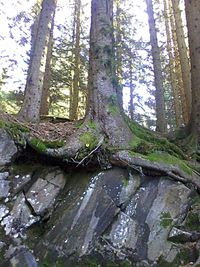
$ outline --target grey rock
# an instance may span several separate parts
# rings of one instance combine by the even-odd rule
[[[17,251],[13,257],[9,260],[2,264],[1,267],[39,267],[39,266],[35,258],[31,252],[26,249],[22,249],[18,251]]]
[[[29,174],[25,175],[15,175],[12,180],[12,190],[13,194],[15,194],[22,190],[26,184],[30,182],[31,178],[31,175]]]
[[[0,129],[0,166],[3,166],[7,164],[11,163],[11,162],[13,158],[17,153],[18,151],[16,146],[14,142],[11,138],[9,134],[3,129]]]
[[[23,237],[24,230],[34,223],[39,220],[39,217],[33,216],[31,212],[26,203],[26,201],[25,197],[23,193],[21,193],[16,200],[12,209],[9,215],[4,218],[1,223],[1,224],[4,228],[6,235],[10,235],[16,238],[22,235]]]
[[[0,204],[0,221],[9,213],[9,209],[7,208],[8,207],[2,204]]]
[[[49,173],[42,179],[43,178],[38,178],[36,182],[35,182],[26,194],[26,197],[28,201],[33,208],[36,214],[39,215],[43,215],[52,208],[56,198],[59,194],[60,190],[64,188],[66,181],[64,174],[60,170],[56,170],[54,171]]]
[[[9,175],[9,173],[7,172],[3,172],[5,173],[0,173],[0,199],[5,198],[8,196],[10,187],[9,186],[9,181],[7,179]]]

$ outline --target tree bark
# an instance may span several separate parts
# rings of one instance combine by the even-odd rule
[[[50,37],[48,47],[46,62],[45,72],[43,84],[42,95],[41,106],[40,111],[40,115],[48,115],[49,109],[49,104],[50,104],[48,99],[49,95],[50,84],[51,76],[51,61],[52,57],[53,41],[53,37],[54,19],[55,13],[54,11],[53,17],[53,21],[51,27]]]
[[[186,99],[186,105],[187,109],[188,117],[189,118],[191,110],[191,105],[192,101],[191,94],[191,81],[190,66],[190,62],[188,56],[188,51],[185,40],[185,36],[183,27],[183,23],[181,15],[180,4],[180,0],[172,0],[173,13],[174,15],[176,28],[176,32],[178,48],[179,53],[180,57],[180,62],[182,77],[183,85],[185,93]]]
[[[199,73],[200,67],[200,4],[199,0],[185,0],[185,4],[187,24],[188,31],[189,45],[191,64],[191,75],[192,97],[192,110],[191,114],[190,123],[192,133],[193,133],[197,134],[198,138],[198,143],[200,140],[200,77]]]
[[[113,0],[92,0],[91,32],[90,30],[90,50],[89,73],[89,104],[88,117],[98,122],[98,124],[109,139],[113,146],[114,145],[123,146],[130,142],[131,138],[131,133],[120,112],[115,84],[113,82],[113,77],[115,77],[114,68],[113,41],[113,31],[112,27],[113,13]]]
[[[172,43],[173,42],[170,29],[169,12],[168,6],[167,4],[167,0],[164,0],[164,8],[165,24],[167,40],[167,48],[169,60],[169,74],[172,91],[173,97],[173,106],[175,114],[175,117],[176,127],[180,127],[181,125],[181,106],[178,89],[177,88],[177,81],[175,71],[175,62],[173,54],[173,50]]]
[[[43,85],[46,63],[48,46],[50,38],[51,27],[53,20],[53,15],[55,11],[56,5],[56,0],[43,0],[41,13],[39,19],[37,32],[36,37],[32,51],[32,57],[30,61],[30,65],[28,73],[25,91],[24,101],[21,109],[18,115],[19,118],[25,120],[25,121],[38,122],[40,117],[40,111]]]
[[[74,52],[73,75],[72,87],[71,92],[70,99],[71,97],[70,106],[70,119],[73,120],[77,120],[78,118],[78,105],[79,101],[80,77],[80,36],[81,22],[80,18],[81,6],[81,1],[79,0],[75,0],[74,22],[74,40],[75,38]]]
[[[148,17],[149,29],[150,37],[150,41],[152,48],[152,54],[154,70],[155,82],[155,86],[156,90],[155,94],[156,106],[156,115],[157,119],[156,126],[157,131],[162,132],[160,133],[165,133],[167,129],[165,114],[164,92],[163,83],[162,71],[161,66],[160,51],[158,45],[156,29],[154,16],[152,0],[146,0]]]

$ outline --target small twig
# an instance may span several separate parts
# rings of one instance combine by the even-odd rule
[[[86,156],[80,161],[76,167],[77,168],[78,167],[88,158],[96,151],[97,151],[99,147],[103,144],[104,138],[105,137],[102,137],[98,144],[95,148],[96,149],[94,149]]]

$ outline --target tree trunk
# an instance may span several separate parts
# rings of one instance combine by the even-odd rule
[[[54,12],[52,25],[51,26],[50,38],[49,41],[47,55],[46,62],[45,73],[43,83],[42,96],[40,112],[40,115],[48,115],[49,109],[49,104],[48,100],[49,94],[50,85],[51,75],[51,60],[52,56],[53,40],[53,36],[54,20],[55,12]]]
[[[191,75],[192,97],[192,109],[190,121],[191,127],[191,131],[196,134],[197,134],[198,138],[198,143],[200,140],[200,77],[199,73],[200,67],[200,4],[199,0],[185,0],[185,4],[187,24],[188,30],[189,45],[191,64]]]
[[[169,60],[169,73],[171,86],[172,90],[173,98],[173,104],[175,115],[176,128],[181,126],[181,107],[178,90],[177,87],[177,83],[175,71],[175,62],[173,56],[172,38],[170,30],[169,11],[168,12],[167,0],[164,0],[164,8],[165,24],[167,39],[167,48]]]
[[[120,14],[120,10],[121,0],[116,0],[116,29],[115,27],[116,35],[115,41],[116,53],[116,68],[117,86],[117,94],[119,105],[122,112],[123,110],[123,90],[122,86],[123,78],[123,74],[122,57],[122,53],[123,55],[122,48],[122,40],[121,25]]]
[[[189,116],[188,112],[186,98],[183,82],[182,75],[181,67],[180,58],[178,47],[176,31],[175,20],[172,7],[172,3],[171,0],[169,0],[170,19],[172,33],[172,37],[174,53],[175,71],[175,73],[177,81],[177,90],[180,97],[183,121],[185,125],[187,124],[189,119],[188,114]]]
[[[191,79],[190,68],[190,64],[188,56],[188,51],[185,40],[185,36],[183,26],[180,7],[180,0],[172,0],[173,13],[174,15],[176,28],[176,32],[178,48],[180,59],[181,70],[183,83],[186,99],[186,106],[188,115],[188,119],[189,118],[191,110],[191,101],[192,103],[191,94]]]
[[[41,13],[40,14],[38,25],[37,33],[36,37],[32,51],[33,52],[31,56],[30,65],[27,78],[24,101],[21,109],[18,115],[19,118],[28,121],[35,122],[39,121],[42,93],[43,83],[45,72],[47,53],[50,37],[51,27],[53,20],[53,15],[55,11],[56,5],[56,0],[43,0]]]
[[[164,94],[163,81],[161,65],[160,52],[158,45],[156,29],[154,16],[153,9],[152,0],[146,0],[148,17],[149,27],[150,37],[150,41],[152,48],[152,53],[154,70],[155,80],[156,94],[155,92],[156,106],[156,115],[157,119],[156,126],[157,131],[161,132],[162,133],[166,132],[167,126],[166,124],[165,111]]]
[[[130,56],[129,65],[129,73],[130,85],[129,83],[130,89],[130,103],[129,105],[130,117],[133,121],[134,119],[134,111],[135,111],[133,103],[134,93],[133,77],[133,64],[132,59]]]
[[[81,1],[79,0],[75,0],[75,4],[74,21],[74,38],[75,36],[74,54],[73,75],[72,88],[71,92],[70,111],[70,119],[73,120],[77,120],[78,118],[78,109],[79,97],[79,93],[80,85],[79,87],[80,81],[80,36],[81,22],[80,18],[81,6]]]
[[[92,0],[92,15],[91,20],[90,43],[89,79],[89,103],[88,118],[95,120],[109,139],[112,145],[125,146],[131,139],[131,134],[120,112],[117,97],[117,93],[113,83],[114,72],[113,47],[112,25],[113,13],[113,0]]]

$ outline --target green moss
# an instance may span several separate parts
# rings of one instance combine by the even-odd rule
[[[174,166],[178,166],[181,170],[190,175],[192,175],[192,169],[188,166],[186,162],[174,156],[167,154],[169,153],[164,153],[160,152],[162,153],[153,153],[149,154],[146,158],[151,161],[174,165]]]
[[[163,228],[167,228],[171,226],[173,222],[173,220],[170,213],[168,212],[162,212],[160,218],[160,224]]]
[[[81,135],[80,139],[87,148],[91,149],[95,148],[98,143],[98,141],[96,137],[93,133],[89,132],[85,132]]]
[[[34,149],[38,152],[40,153],[44,153],[48,148],[54,149],[62,147],[65,143],[64,140],[50,141],[45,141],[35,137],[32,137],[29,143],[33,149]]]
[[[173,144],[169,142],[166,138],[162,137],[156,133],[149,130],[130,120],[129,118],[125,117],[125,119],[131,130],[134,136],[133,141],[135,137],[137,139],[136,143],[140,145],[140,148],[135,148],[135,152],[141,150],[141,147],[144,146],[147,148],[143,149],[146,152],[143,154],[148,154],[153,152],[162,151],[166,152],[172,155],[181,159],[185,159],[185,155],[183,151],[180,148]],[[140,142],[138,140],[139,138]]]
[[[89,120],[87,124],[90,129],[96,130],[97,126],[95,121],[93,121]]]
[[[2,128],[6,130],[8,132],[15,142],[19,144],[24,146],[26,143],[25,137],[25,133],[28,133],[29,131],[29,129],[19,124],[15,123],[7,122],[0,120],[0,128]]]
[[[46,151],[46,147],[43,141],[37,138],[33,137],[30,142],[31,147],[37,151],[37,152],[42,153]]]
[[[188,230],[193,231],[198,231],[199,233],[200,229],[200,222],[199,218],[198,213],[189,212],[186,218],[185,222],[185,226]]]

